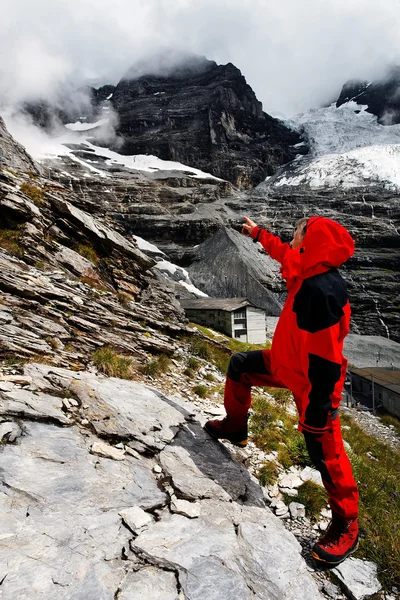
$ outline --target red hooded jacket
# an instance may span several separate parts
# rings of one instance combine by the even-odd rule
[[[288,293],[274,336],[270,355],[272,374],[293,392],[300,414],[300,428],[313,431],[326,428],[326,413],[339,407],[346,372],[347,362],[342,353],[344,339],[349,330],[350,318],[350,307],[345,284],[337,269],[354,254],[354,241],[346,229],[335,221],[322,217],[313,217],[308,220],[306,233],[300,247],[294,250],[277,237],[258,227],[254,228],[251,235],[254,241],[259,241],[270,256],[282,264],[281,274],[286,281]]]

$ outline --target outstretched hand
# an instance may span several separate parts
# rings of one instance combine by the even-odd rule
[[[257,225],[252,220],[245,216],[243,216],[243,219],[247,222],[243,224],[242,229],[242,234],[251,236],[251,234],[253,230]]]

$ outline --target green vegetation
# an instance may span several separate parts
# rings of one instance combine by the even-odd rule
[[[82,244],[78,243],[73,246],[73,250],[74,250],[82,256],[88,260],[96,266],[99,262],[99,258],[94,248],[91,246],[87,244]]]
[[[279,469],[277,465],[274,461],[268,461],[262,465],[257,474],[257,478],[259,479],[260,485],[265,486],[269,485],[273,485],[276,481],[278,477],[279,473]]]
[[[188,369],[192,371],[197,371],[199,368],[201,364],[199,360],[193,356],[190,356],[187,361],[186,365],[187,369]]]
[[[360,527],[361,541],[358,556],[374,561],[378,564],[380,582],[387,588],[400,585],[400,453],[367,434],[347,415],[342,415],[342,422],[351,428],[343,431],[343,436],[352,448],[349,453],[360,494]]]
[[[214,376],[212,373],[206,373],[204,377],[205,380],[210,382],[214,382],[215,381],[215,377]]]
[[[141,366],[140,370],[144,374],[148,376],[152,376],[153,377],[160,374],[165,373],[169,370],[171,363],[171,359],[167,355],[161,354],[158,356],[153,358]]]
[[[206,385],[200,384],[193,386],[193,392],[197,395],[202,398],[206,397],[208,395],[209,389]]]
[[[135,361],[131,358],[119,355],[116,350],[109,346],[104,346],[93,353],[92,357],[95,365],[99,371],[111,377],[117,377],[125,379],[132,379],[135,372]]]
[[[327,506],[328,498],[325,489],[318,485],[312,481],[305,481],[298,489],[298,495],[295,499],[295,501],[300,503],[305,506],[306,515],[311,519],[315,519],[323,508]],[[292,496],[289,501],[293,501]]]
[[[280,450],[283,443],[286,449],[289,441],[295,439],[301,435],[297,430],[297,418],[289,414],[284,407],[273,402],[262,396],[254,395],[252,405],[254,412],[250,419],[249,426],[253,436],[253,440],[256,446],[268,453],[272,451]]]
[[[19,258],[23,258],[23,250],[20,245],[20,231],[17,229],[0,229],[0,246],[6,250],[11,254]]]
[[[44,205],[44,191],[36,186],[30,183],[25,182],[20,186],[20,190],[27,196],[39,207]]]

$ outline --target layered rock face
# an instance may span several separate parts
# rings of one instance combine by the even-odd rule
[[[59,365],[85,365],[95,350],[104,345],[109,345],[146,361],[148,353],[173,352],[175,348],[174,337],[186,331],[184,315],[174,295],[172,286],[151,270],[154,261],[143,255],[139,249],[104,219],[92,215],[71,203],[76,199],[70,190],[43,178],[30,178],[27,174],[14,175],[4,170],[0,175],[0,275],[1,307],[0,357],[17,356],[25,358],[40,354]]]
[[[339,107],[346,102],[353,101],[360,105],[368,105],[367,111],[377,116],[380,124],[387,125],[391,125],[400,123],[400,66],[390,70],[386,77],[374,82],[360,81],[349,81],[344,85],[335,106]]]
[[[179,67],[169,72],[167,76],[153,75],[130,79],[129,73],[117,86],[112,97],[112,104],[119,117],[118,133],[123,139],[123,146],[118,150],[124,154],[154,154],[162,159],[173,160],[198,168],[229,181],[242,188],[252,187],[274,172],[277,166],[294,158],[296,152],[291,146],[301,141],[298,134],[291,131],[280,122],[262,111],[262,106],[238,69],[232,64],[221,66],[212,61],[198,58],[188,66]]]
[[[2,118],[0,116],[0,167],[6,167],[17,170],[38,172],[38,167],[22,146],[12,137],[8,131]]]

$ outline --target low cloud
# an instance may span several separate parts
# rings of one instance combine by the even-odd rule
[[[203,55],[220,63],[232,62],[239,67],[263,104],[264,110],[274,115],[287,116],[335,100],[344,82],[350,78],[373,79],[380,76],[388,64],[400,64],[400,13],[397,0],[383,0],[379,3],[367,3],[363,0],[268,0],[177,0],[173,2],[161,0],[73,0],[54,2],[50,0],[3,0],[0,28],[0,47],[3,58],[0,67],[0,105],[15,105],[24,101],[40,98],[54,99],[66,85],[75,89],[84,84],[116,83],[133,65],[139,65],[165,48]]]

